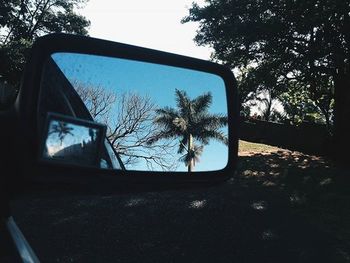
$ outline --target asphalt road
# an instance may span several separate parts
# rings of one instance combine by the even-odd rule
[[[42,262],[335,262],[336,254],[331,237],[294,213],[290,200],[282,191],[271,187],[249,186],[231,180],[226,183],[213,187],[200,189],[172,190],[160,192],[118,193],[111,195],[98,196],[92,195],[64,195],[54,194],[45,198],[30,196],[12,203],[13,214],[17,223]]]

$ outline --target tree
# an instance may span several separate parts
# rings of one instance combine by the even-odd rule
[[[78,82],[77,80],[72,84],[82,100],[89,111],[93,119],[106,123],[110,122],[109,121],[110,115],[112,107],[115,103],[117,98],[116,94],[107,90],[100,86],[88,86]]]
[[[16,87],[19,83],[25,60],[26,55],[34,40],[38,37],[48,33],[57,33],[61,32],[85,35],[88,33],[86,29],[91,23],[84,17],[75,13],[74,9],[79,7],[88,0],[8,0],[6,1],[1,1],[0,8],[0,77],[2,77],[2,81],[6,81]]]
[[[160,108],[156,110],[157,116],[154,121],[159,127],[161,129],[158,135],[148,141],[147,143],[151,145],[162,139],[167,139],[180,138],[178,152],[180,154],[184,154],[180,159],[188,168],[188,172],[192,171],[195,164],[203,151],[204,145],[208,144],[210,139],[214,139],[228,145],[228,138],[220,129],[227,125],[227,116],[209,113],[208,110],[212,102],[212,97],[211,93],[206,93],[191,100],[185,91],[181,91],[176,89],[175,94],[177,109],[169,107]],[[195,145],[194,140],[195,140],[203,145]]]
[[[189,11],[189,15],[182,22],[194,21],[201,23],[194,40],[200,45],[209,45],[215,49],[213,58],[222,61],[233,68],[253,64],[262,65],[263,63],[267,66],[266,70],[278,71],[278,82],[295,80],[302,84],[315,94],[321,90],[324,97],[328,96],[324,101],[331,102],[333,95],[335,100],[334,117],[335,138],[340,149],[348,149],[350,145],[348,137],[350,130],[348,123],[350,112],[349,102],[350,98],[350,0],[297,0],[293,1],[285,0],[230,0],[226,1],[208,0],[203,8],[194,3]],[[345,150],[339,152],[340,157],[348,156]],[[327,88],[326,92],[322,91],[325,86]],[[348,147],[344,148],[344,142]]]
[[[246,106],[248,102],[255,98],[256,88],[251,82],[249,77],[250,73],[253,69],[252,67],[248,66],[247,67],[243,67],[239,69],[239,73],[236,77],[237,79],[239,98],[239,104],[241,108],[240,111],[246,114],[250,112],[250,107]]]
[[[278,81],[278,71],[274,71],[270,70],[266,72],[267,67],[264,62],[259,65],[254,67],[248,67],[248,68],[239,80],[239,84],[240,90],[250,91],[250,94],[246,98],[245,103],[253,105],[261,104],[264,106],[262,110],[262,116],[265,121],[271,121],[275,115],[275,112],[273,108],[274,104],[278,98],[285,88],[285,84]]]
[[[284,92],[277,97],[282,104],[285,112],[285,116],[284,121],[293,124],[299,124],[302,122],[308,121],[314,123],[319,123],[327,125],[327,129],[331,134],[331,128],[332,106],[331,102],[327,103],[326,101],[322,105],[322,97],[318,100],[312,99],[312,95],[310,90],[301,83],[294,81],[290,81],[288,87],[285,92]]]
[[[317,107],[323,116],[329,132],[332,134],[333,130],[334,104],[334,83],[332,79],[334,77],[323,74],[318,74],[314,76],[313,86],[312,84],[307,87],[307,93],[308,95]]]
[[[73,85],[77,92],[92,116],[95,120],[107,125],[107,137],[127,168],[132,168],[138,163],[142,162],[150,169],[174,170],[177,166],[172,149],[176,146],[173,141],[160,141],[150,146],[147,142],[157,136],[157,131],[156,126],[153,122],[155,115],[156,106],[148,96],[141,96],[135,93],[126,93],[118,94],[99,86],[88,85],[74,80]]]
[[[58,138],[59,138],[61,145],[62,145],[64,138],[68,135],[74,136],[72,132],[73,128],[68,126],[68,123],[61,121],[60,121],[56,123],[58,124],[53,124],[51,127],[49,134],[49,135],[57,133]]]

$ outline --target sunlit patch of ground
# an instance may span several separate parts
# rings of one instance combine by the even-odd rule
[[[258,152],[262,154],[268,154],[272,152],[276,152],[281,149],[276,147],[267,145],[265,144],[248,142],[246,141],[240,140],[239,143],[239,156],[249,156],[254,154]]]
[[[128,200],[126,204],[124,205],[127,207],[132,207],[140,205],[144,203],[144,200],[140,198],[133,198],[135,199]]]
[[[206,200],[194,200],[196,201],[192,201],[190,204],[190,208],[198,209],[203,208],[206,204]]]

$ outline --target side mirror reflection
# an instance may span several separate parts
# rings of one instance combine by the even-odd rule
[[[106,126],[105,138],[110,147],[109,152],[114,152],[119,162],[126,170],[143,171],[171,171],[188,172],[215,171],[224,169],[228,162],[228,132],[228,110],[225,81],[220,75],[191,69],[133,60],[74,53],[54,53],[45,65],[41,85],[41,98],[39,114],[42,118],[49,111],[96,121]],[[48,141],[54,135],[56,150],[62,148],[61,141],[74,140],[68,130],[63,140],[57,132],[51,135],[49,130]],[[53,150],[48,150],[47,156],[55,159],[62,158],[63,152],[56,152],[52,155]],[[104,164],[99,167],[114,169],[114,166]],[[49,128],[53,131],[59,123],[53,123]],[[90,141],[86,131],[84,139]],[[81,140],[74,142],[82,144]],[[72,163],[74,158],[68,158]]]
[[[75,119],[60,115],[51,113],[48,116],[46,131],[44,137],[42,151],[42,159],[46,160],[55,161],[65,164],[66,163],[84,166],[100,166],[101,152],[101,148],[105,135],[105,126],[88,121]]]

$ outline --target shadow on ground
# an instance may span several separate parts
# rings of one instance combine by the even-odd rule
[[[350,169],[345,167],[341,168],[337,167],[329,160],[316,156],[306,155],[299,152],[294,152],[286,150],[280,150],[264,153],[245,153],[240,158],[240,163],[238,177],[240,184],[249,187],[258,185],[262,187],[279,189],[288,196],[293,211],[312,224],[327,233],[335,239],[337,250],[346,262],[350,261],[350,190]]]
[[[223,184],[209,188],[165,191],[159,192],[119,193],[101,196],[56,194],[52,197],[40,198],[32,197],[14,201],[12,205],[14,216],[27,238],[43,262],[346,262],[350,260],[348,243],[346,239],[349,235],[349,196],[346,190],[346,172],[335,168],[326,161],[320,158],[286,151],[252,154],[241,156],[237,176]]]

